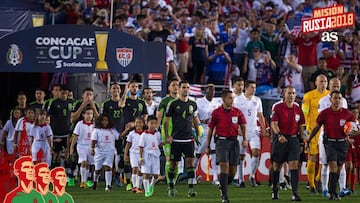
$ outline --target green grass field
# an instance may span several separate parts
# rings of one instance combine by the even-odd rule
[[[178,192],[175,197],[168,197],[167,192],[167,185],[160,183],[155,185],[154,196],[145,199],[144,194],[137,194],[125,191],[125,187],[114,187],[111,192],[104,192],[104,183],[100,183],[97,190],[95,191],[88,189],[82,189],[77,186],[75,187],[67,187],[67,191],[72,195],[76,203],[110,203],[114,202],[119,203],[145,203],[149,202],[154,203],[184,203],[188,202],[205,203],[214,203],[221,202],[218,187],[207,182],[201,182],[194,188],[197,192],[197,196],[193,198],[187,198],[187,185],[184,183],[180,183],[175,186]],[[283,191],[279,191],[280,199],[276,201],[271,201],[271,189],[266,185],[262,185],[254,189],[246,184],[247,188],[238,188],[231,185],[229,188],[229,198],[232,203],[236,203],[245,201],[253,203],[262,202],[290,202],[291,194],[291,190]],[[302,202],[314,202],[318,203],[330,201],[326,198],[322,197],[320,194],[314,195],[310,195],[308,190],[306,190],[303,182],[299,186],[299,194],[302,199]],[[348,203],[360,203],[360,190],[357,184],[358,193],[351,196],[344,197],[341,201]]]

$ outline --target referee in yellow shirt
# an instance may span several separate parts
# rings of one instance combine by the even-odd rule
[[[316,124],[316,119],[318,115],[318,108],[319,100],[323,97],[329,94],[329,92],[327,89],[328,81],[326,75],[321,74],[316,77],[315,86],[316,84],[316,89],[310,91],[305,94],[303,100],[302,108],[305,118],[305,123],[307,132],[312,132]],[[316,193],[315,182],[315,172],[318,154],[319,154],[318,143],[319,134],[318,132],[314,138],[309,144],[308,158],[307,165],[307,170],[308,180],[310,188],[310,192],[314,194]],[[319,169],[316,178],[317,182],[320,183],[321,177],[321,167],[319,164]],[[318,190],[321,194],[321,184],[318,184]]]

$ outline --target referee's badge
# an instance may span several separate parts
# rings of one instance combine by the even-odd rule
[[[238,117],[232,117],[232,122],[233,124],[237,124],[238,122]]]
[[[344,126],[346,121],[345,119],[340,119],[340,126]]]
[[[295,117],[296,122],[298,122],[300,119],[300,115],[298,114],[296,114]]]

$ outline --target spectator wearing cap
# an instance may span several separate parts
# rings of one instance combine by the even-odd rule
[[[232,62],[240,68],[242,76],[243,75],[245,75],[247,68],[245,62],[246,52],[245,48],[248,38],[251,29],[251,25],[249,21],[244,17],[240,17],[238,21],[237,26],[236,28],[232,30],[232,35],[234,35],[236,39],[236,45],[234,49],[234,59]]]
[[[174,62],[174,49],[176,52],[176,37],[173,35],[168,35],[166,41],[166,74],[168,79],[176,78],[177,79],[180,81],[180,79],[178,75],[176,66]]]
[[[339,45],[340,65],[344,67],[345,71],[349,71],[351,67],[352,62],[358,58],[358,53],[357,53],[355,44],[352,32],[348,29],[346,29],[343,33],[343,39],[341,39]]]
[[[209,63],[207,69],[206,68],[207,83],[212,83],[216,85],[225,85],[225,82],[226,74],[230,67],[231,61],[231,59],[228,53],[224,50],[224,46],[222,42],[218,42],[215,49],[214,53],[209,56],[208,59]]]
[[[265,50],[268,50],[270,53],[272,58],[275,59],[276,59],[278,55],[279,45],[279,34],[275,34],[276,26],[277,25],[270,21],[267,22],[265,27],[266,31],[261,34],[261,41],[263,42]]]
[[[189,42],[189,82],[192,83],[204,83],[205,66],[206,64],[208,53],[208,41],[205,37],[204,31],[204,27],[200,26],[198,26],[195,31],[195,32],[194,36],[190,37]]]
[[[149,32],[147,37],[148,41],[155,41],[155,40],[159,41],[161,40],[162,42],[166,41],[167,36],[171,34],[169,30],[163,28],[163,26],[161,22],[162,21],[158,19],[155,19],[154,23],[153,21],[153,29]],[[155,39],[158,38],[160,39]]]

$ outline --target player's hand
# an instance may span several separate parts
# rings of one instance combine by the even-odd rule
[[[211,151],[209,147],[206,147],[205,152],[209,157]]]
[[[248,146],[248,141],[247,140],[243,140],[242,143],[242,147],[245,148]]]
[[[95,154],[95,150],[94,149],[90,149],[90,155],[94,156]]]
[[[172,136],[167,136],[166,139],[166,143],[170,143],[171,144],[173,140]]]
[[[129,163],[130,159],[129,161],[129,157],[126,153],[124,156],[124,162]]]
[[[281,135],[278,139],[279,142],[282,143],[288,142],[288,140],[284,137],[286,136]]]

